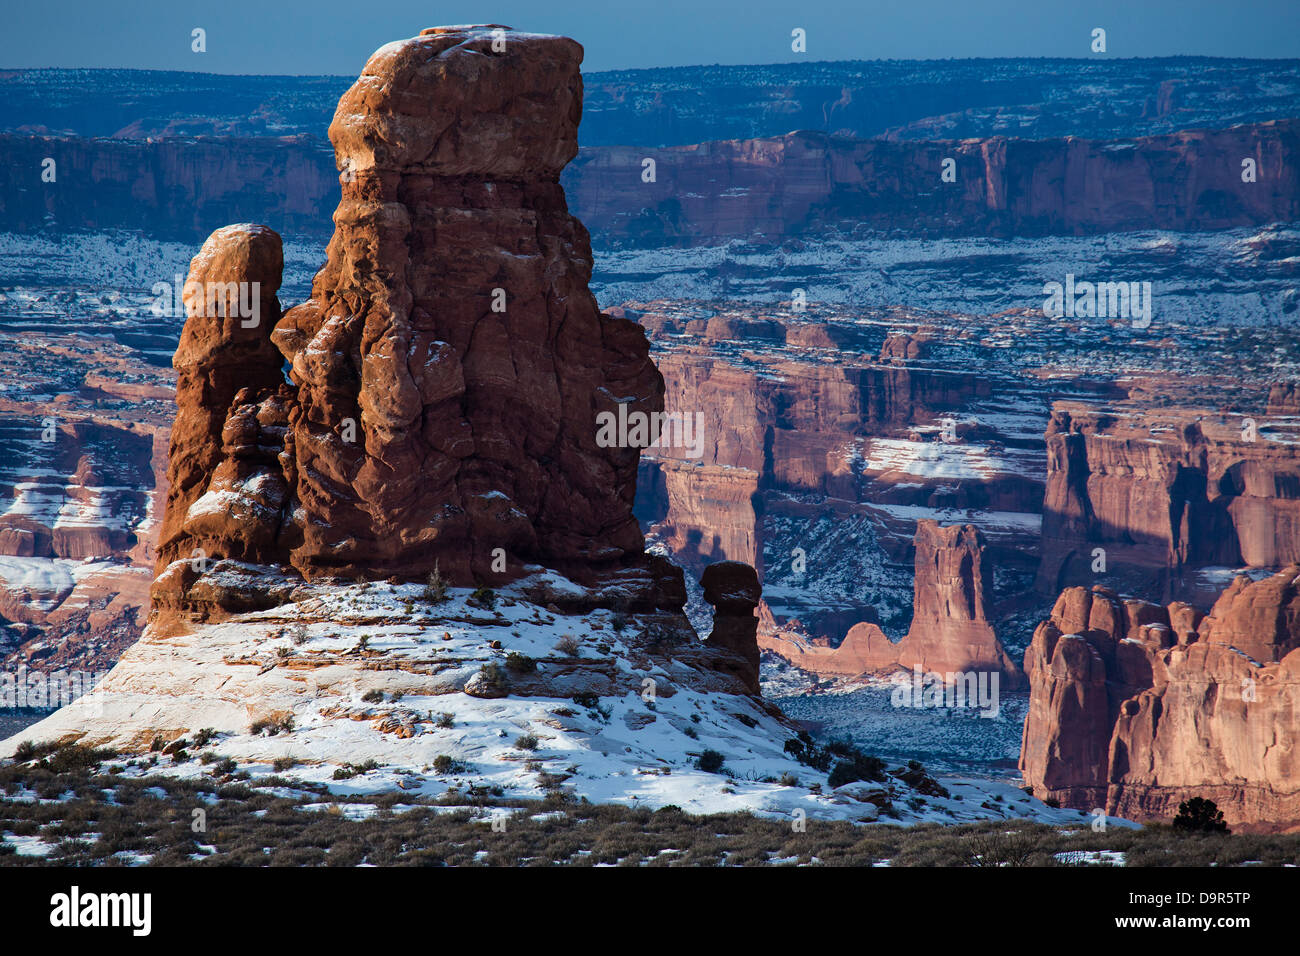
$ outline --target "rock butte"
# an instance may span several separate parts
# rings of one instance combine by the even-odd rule
[[[383,759],[418,767],[433,760],[431,737],[403,750],[429,711],[356,709],[358,694],[458,695],[457,707],[510,697],[509,709],[554,723],[554,699],[624,699],[654,672],[664,701],[681,690],[717,708],[740,705],[773,722],[759,739],[753,721],[720,709],[725,725],[779,756],[788,720],[758,697],[755,607],[760,597],[754,569],[733,563],[709,570],[704,587],[718,608],[712,641],[700,641],[682,610],[686,597],[682,570],[646,553],[632,507],[640,448],[598,448],[595,416],[621,402],[647,412],[662,410],[663,384],[638,324],[600,313],[588,287],[592,259],[586,231],[567,211],[558,173],[574,153],[581,103],[580,46],[566,38],[504,32],[506,53],[494,51],[495,27],[437,28],[379,49],[341,102],[330,132],[344,173],[336,232],[308,303],[280,312],[281,238],[263,225],[237,224],[215,231],[193,260],[184,295],[188,316],[175,357],[177,403],[150,625],[93,693],[23,732],[35,739],[83,739],[133,750],[210,725],[245,757],[267,760],[276,748],[262,740],[257,727],[294,716],[311,725],[299,743],[327,762],[353,758],[336,743],[352,721],[375,717],[371,742]],[[444,605],[420,591],[435,567],[453,586]],[[535,666],[505,675],[510,641],[536,655]],[[467,591],[487,584],[502,589],[499,611]],[[631,730],[655,722],[655,711],[638,702]],[[384,629],[390,646],[371,650],[366,626]]]
[[[1030,710],[1024,728],[1020,767],[1035,795],[1081,809],[1101,808],[1131,819],[1169,819],[1182,801],[1197,795],[1215,801],[1230,824],[1283,830],[1300,825],[1300,757],[1296,750],[1295,719],[1300,693],[1300,567],[1294,565],[1255,583],[1241,575],[1224,591],[1207,617],[1181,602],[1163,606],[1120,597],[1107,589],[1074,587],[1063,591],[1048,620],[1039,625],[1024,660],[1031,686]]]
[[[343,180],[336,230],[308,301],[281,314],[276,297],[282,262],[278,235],[263,227],[239,224],[215,232],[191,264],[190,283],[260,283],[260,322],[225,316],[196,294],[186,299],[189,316],[176,357],[178,409],[169,470],[171,490],[159,546],[155,607],[160,613],[210,615],[250,608],[256,589],[195,589],[200,573],[192,559],[290,567],[304,576],[423,578],[436,567],[457,585],[503,584],[542,564],[588,584],[618,574],[632,607],[680,609],[684,595],[680,570],[648,555],[632,510],[639,449],[597,447],[595,416],[622,403],[645,413],[663,410],[663,383],[636,322],[601,314],[590,291],[591,253],[587,231],[568,212],[558,174],[576,152],[582,94],[580,45],[566,38],[504,32],[504,53],[493,48],[497,27],[440,28],[379,49],[340,102],[330,130]]]

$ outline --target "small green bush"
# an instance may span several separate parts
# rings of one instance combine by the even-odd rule
[[[715,750],[707,749],[700,754],[697,765],[700,770],[710,773],[718,773],[722,771],[725,763],[725,758],[723,754]]]

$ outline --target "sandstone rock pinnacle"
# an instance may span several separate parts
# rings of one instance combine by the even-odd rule
[[[262,227],[232,226],[214,233],[193,263],[189,281],[259,285],[259,321],[220,319],[191,309],[175,362],[182,375],[155,604],[179,608],[197,573],[178,566],[198,549],[209,559],[290,565],[305,575],[424,577],[435,565],[456,584],[501,583],[541,564],[585,581],[638,566],[652,579],[668,572],[647,558],[632,508],[639,448],[599,446],[595,421],[602,411],[659,412],[663,407],[663,382],[638,324],[602,314],[588,288],[593,263],[588,232],[568,211],[558,174],[575,154],[582,99],[581,46],[568,38],[527,34],[489,25],[435,28],[378,49],[340,103],[329,131],[343,184],[335,231],[309,300],[280,316],[275,296],[282,262],[278,236]]]

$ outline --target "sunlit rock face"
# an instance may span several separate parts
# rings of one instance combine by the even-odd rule
[[[647,556],[632,509],[639,451],[653,436],[632,431],[613,442],[600,440],[602,412],[647,417],[663,408],[663,384],[638,324],[602,314],[589,290],[591,252],[587,231],[568,212],[559,174],[576,152],[582,96],[581,47],[572,40],[487,27],[436,28],[379,49],[341,101],[330,129],[343,186],[333,239],[308,301],[282,314],[277,299],[282,261],[279,236],[265,227],[244,225],[217,230],[194,261],[186,288],[187,322],[174,363],[181,377],[154,603],[165,611],[245,610],[256,589],[194,590],[208,562],[280,565],[314,576],[423,578],[436,567],[454,583],[498,585],[543,565],[588,583],[613,575],[638,578],[631,604],[681,607],[681,573]],[[240,290],[239,307],[213,307],[213,286]]]
[[[1234,579],[1206,617],[1181,602],[1163,606],[1120,597],[1105,588],[1069,588],[1060,595],[1049,620],[1040,624],[1024,660],[1032,689],[1020,760],[1022,774],[1037,796],[1081,809],[1100,807],[1133,819],[1172,818],[1181,801],[1197,796],[1214,800],[1230,823],[1252,828],[1285,830],[1300,821],[1300,766],[1294,749],[1294,720],[1300,688],[1300,564],[1262,580]]]

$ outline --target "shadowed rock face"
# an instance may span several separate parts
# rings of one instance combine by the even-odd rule
[[[1158,605],[1123,599],[1106,589],[1069,588],[1060,595],[1050,618],[1038,627],[1024,661],[1031,684],[1030,708],[1025,726],[1019,767],[1038,797],[1055,797],[1064,805],[1086,810],[1098,807],[1135,820],[1172,818],[1180,802],[1196,795],[1214,800],[1232,825],[1282,829],[1300,821],[1300,765],[1294,749],[1294,719],[1300,693],[1300,565],[1294,565],[1254,584],[1242,576],[1224,591],[1207,618],[1185,604]]]
[[[567,210],[559,172],[576,153],[582,94],[580,45],[566,38],[522,34],[490,26],[438,28],[379,49],[341,101],[330,129],[343,182],[335,232],[309,301],[281,315],[275,296],[281,269],[280,238],[264,227],[235,226],[214,233],[192,265],[190,281],[196,294],[176,357],[179,410],[169,469],[171,490],[161,541],[156,603],[177,608],[200,572],[187,563],[197,548],[206,559],[289,565],[306,575],[423,577],[436,565],[455,583],[498,583],[525,574],[525,564],[550,566],[584,582],[636,566],[660,603],[680,607],[680,574],[649,558],[632,511],[640,441],[634,432],[616,448],[597,445],[599,413],[662,411],[663,383],[636,322],[602,315],[588,289],[592,256],[587,231]],[[199,283],[260,283],[260,319],[228,318],[205,306]]]
[[[1065,585],[1090,579],[1100,546],[1109,565],[1155,571],[1170,598],[1170,576],[1202,565],[1245,566],[1274,569],[1300,560],[1300,476],[1293,444],[1206,421],[1200,411],[1178,412],[1160,408],[1150,416],[1114,414],[1073,403],[1061,403],[1054,410],[1046,432],[1048,465],[1043,524],[1043,558],[1038,580],[1040,591],[1057,594]],[[1292,394],[1286,385],[1275,385],[1269,394],[1269,414],[1282,414]],[[1176,419],[1178,428],[1155,430],[1159,418]]]

